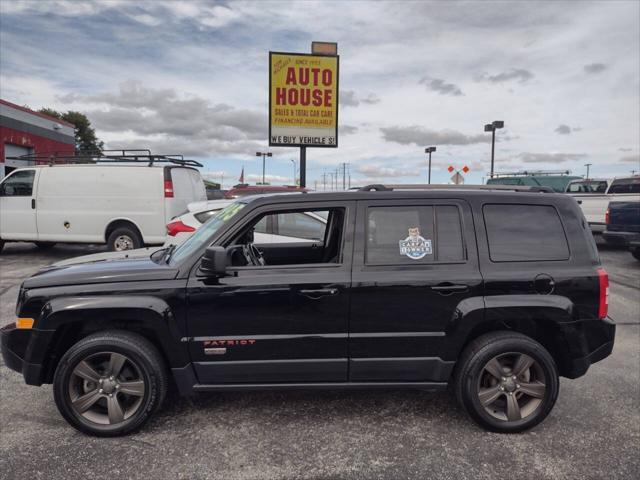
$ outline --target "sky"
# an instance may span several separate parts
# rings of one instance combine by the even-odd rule
[[[484,124],[503,119],[506,127],[496,132],[495,172],[530,170],[567,170],[583,176],[590,162],[592,177],[608,177],[640,170],[640,2],[636,0],[606,1],[469,1],[399,2],[334,1],[316,2],[113,1],[0,0],[0,98],[35,109],[44,107],[85,112],[108,148],[149,148],[156,153],[179,154],[202,161],[204,176],[230,186],[236,183],[243,167],[248,182],[261,181],[262,163],[255,151],[272,151],[266,165],[266,180],[276,184],[292,184],[299,153],[296,148],[268,147],[268,51],[309,53],[312,41],[337,41],[340,58],[339,148],[307,148],[308,186],[326,189],[343,163],[353,186],[374,183],[427,183],[426,146],[434,146],[432,182],[449,183],[448,167],[470,167],[466,183],[482,183],[490,169],[491,133],[484,133]]]

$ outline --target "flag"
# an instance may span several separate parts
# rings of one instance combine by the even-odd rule
[[[241,174],[239,178],[239,182],[242,183],[244,183],[244,165],[242,168]]]

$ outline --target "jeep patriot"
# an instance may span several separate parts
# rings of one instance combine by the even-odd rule
[[[575,379],[612,352],[616,326],[607,317],[608,276],[601,265],[591,231],[576,201],[570,196],[520,187],[446,187],[405,190],[374,186],[359,191],[243,197],[219,212],[181,246],[159,250],[147,258],[105,260],[44,269],[22,283],[16,307],[17,320],[0,331],[2,353],[6,366],[21,373],[28,385],[53,384],[53,397],[62,416],[79,431],[100,436],[124,435],[142,426],[161,405],[169,387],[186,396],[200,392],[288,389],[419,389],[433,391],[451,388],[462,408],[482,427],[496,432],[519,432],[537,425],[549,414],[559,393],[559,376]],[[301,242],[257,244],[252,239],[255,224],[276,222]],[[327,222],[310,222],[304,212],[315,212]]]

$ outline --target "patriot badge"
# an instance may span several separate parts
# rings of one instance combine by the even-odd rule
[[[430,239],[426,239],[420,236],[419,228],[415,227],[408,229],[409,236],[405,239],[399,241],[400,255],[405,255],[409,258],[415,260],[421,259],[427,255],[432,254],[432,243]]]

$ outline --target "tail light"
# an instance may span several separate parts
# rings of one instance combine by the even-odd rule
[[[174,196],[173,184],[171,180],[165,180],[164,183],[164,194],[165,198],[173,198]]]
[[[599,290],[599,297],[598,318],[603,319],[607,317],[608,311],[609,289],[609,279],[608,274],[604,268],[598,268]]]
[[[168,236],[174,236],[179,233],[188,232],[193,232],[196,230],[195,228],[185,224],[181,220],[177,220],[166,225],[167,231]]]
[[[608,225],[610,224],[610,212],[608,208],[605,213],[605,224]]]

